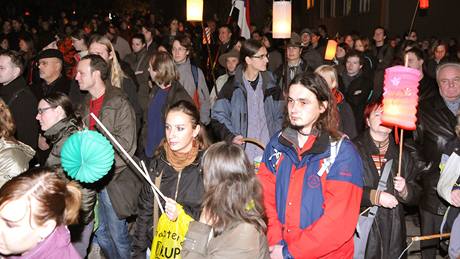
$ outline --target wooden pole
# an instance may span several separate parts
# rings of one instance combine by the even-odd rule
[[[402,158],[403,149],[404,135],[404,129],[401,129],[400,137],[399,150],[399,156],[398,169],[397,176],[400,177],[401,175]]]
[[[424,236],[420,236],[412,237],[411,240],[414,241],[418,241],[434,239],[441,238],[446,238],[450,237],[451,233],[445,233],[443,234],[437,234]]]

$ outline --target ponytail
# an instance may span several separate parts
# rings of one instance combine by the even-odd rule
[[[79,214],[80,206],[82,198],[82,194],[79,186],[76,182],[72,181],[72,182],[67,183],[66,187],[65,198],[65,209],[63,219],[63,223],[66,225],[70,225],[76,223],[77,223]]]

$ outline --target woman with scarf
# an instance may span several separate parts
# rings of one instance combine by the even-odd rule
[[[170,107],[166,114],[165,127],[165,137],[157,149],[154,156],[149,165],[149,174],[152,181],[169,200],[168,204],[165,209],[167,215],[171,220],[175,220],[179,214],[175,206],[171,205],[177,203],[181,204],[186,214],[190,215],[194,220],[199,220],[201,211],[201,205],[204,192],[203,179],[201,171],[201,158],[205,149],[208,147],[208,143],[204,128],[200,123],[199,113],[193,103],[186,101],[180,101]],[[158,206],[154,205],[154,194],[150,185],[146,182],[142,188],[139,198],[138,217],[136,222],[137,226],[133,241],[133,251],[132,258],[146,258],[146,249],[151,246],[156,225],[159,214]]]

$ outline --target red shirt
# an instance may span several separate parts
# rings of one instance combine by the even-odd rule
[[[96,99],[91,99],[89,104],[90,108],[90,113],[92,113],[97,117],[99,117],[99,114],[103,104],[104,96],[103,94],[102,96]],[[90,130],[94,130],[94,127],[96,123],[96,121],[90,115],[89,122],[89,128]]]

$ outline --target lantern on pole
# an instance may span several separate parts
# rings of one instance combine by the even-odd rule
[[[328,40],[328,41],[324,58],[326,60],[333,60],[336,54],[337,46],[337,42],[334,40]]]
[[[415,124],[418,100],[418,87],[421,74],[418,70],[402,66],[395,66],[386,69],[384,79],[383,109],[382,122],[387,125],[393,125],[406,130],[415,130],[416,126]]]
[[[187,21],[202,21],[203,13],[203,0],[187,0],[186,5],[186,13]]]
[[[429,0],[420,0],[420,9],[428,9],[429,7]]]
[[[282,39],[287,39],[291,37],[291,1],[273,1],[273,25],[272,32],[273,38]]]

